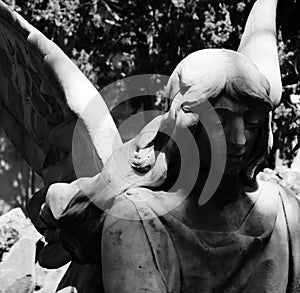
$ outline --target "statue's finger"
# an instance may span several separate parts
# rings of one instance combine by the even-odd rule
[[[43,188],[34,194],[30,200],[27,206],[27,210],[29,217],[37,230],[42,234],[44,234],[44,232],[47,227],[47,225],[42,221],[40,217],[40,213],[41,207],[45,201],[47,190],[47,188]]]
[[[44,247],[41,252],[38,258],[38,261],[41,266],[45,268],[52,269],[58,268],[63,266],[69,262],[72,261],[72,257],[70,253],[64,249],[62,245],[59,243],[55,243],[57,244],[49,244]]]
[[[54,217],[50,209],[50,208],[47,204],[43,204],[40,213],[40,217],[43,222],[48,226],[50,227],[57,228],[59,227],[59,223],[58,222]]]
[[[46,204],[50,207],[53,217],[57,220],[59,220],[62,214],[67,207],[72,198],[75,196],[78,191],[78,186],[75,184],[59,183],[55,183],[57,184],[52,184],[49,188],[46,197]]]
[[[47,229],[44,234],[46,242],[49,243],[56,243],[60,242],[60,238],[61,230],[58,228],[54,229]]]

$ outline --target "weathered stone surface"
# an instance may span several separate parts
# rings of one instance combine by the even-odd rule
[[[42,238],[42,235],[39,233],[37,231],[31,222],[24,214],[21,208],[15,208],[0,217],[0,227],[4,226],[8,228],[11,227],[18,231],[20,240],[22,238],[32,239],[35,242]]]
[[[32,277],[30,276],[25,276],[17,280],[16,281],[15,283],[7,288],[6,287],[5,293],[21,293],[33,292],[33,284]]]
[[[36,246],[35,241],[31,239],[27,239],[23,238],[18,241],[11,249],[8,256],[0,265],[0,287],[3,293],[28,293],[33,292],[35,285],[35,254]]]
[[[54,293],[59,283],[69,266],[69,264],[66,265],[60,268],[52,270],[50,269],[46,269],[42,267],[38,264],[36,264],[36,291],[34,292],[43,293]],[[68,293],[71,292],[77,292],[75,291],[67,291]]]

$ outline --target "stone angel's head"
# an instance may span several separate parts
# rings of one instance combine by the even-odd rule
[[[162,116],[158,131],[155,135],[149,136],[141,134],[135,141],[135,150],[139,152],[152,146],[155,151],[165,152],[166,168],[176,168],[176,163],[180,160],[182,164],[188,164],[194,160],[193,153],[189,149],[191,139],[195,141],[198,148],[202,168],[210,169],[212,155],[218,158],[225,158],[224,173],[230,175],[238,175],[245,184],[249,183],[255,179],[255,170],[265,160],[270,144],[269,114],[272,109],[272,103],[269,97],[270,87],[268,80],[257,68],[253,62],[243,55],[230,50],[218,49],[208,49],[195,52],[186,57],[176,68],[169,79],[165,95],[170,102],[169,112]],[[145,167],[145,171],[156,163],[158,156],[154,152],[152,157],[148,151],[146,157],[137,156],[139,161],[132,160],[132,166],[141,170]],[[183,148],[175,152],[176,141],[184,141]],[[176,159],[176,153],[180,153],[181,159]],[[187,128],[192,135],[186,136]]]

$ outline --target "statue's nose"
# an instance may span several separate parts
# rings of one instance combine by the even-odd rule
[[[231,132],[231,143],[235,146],[239,148],[241,148],[245,146],[246,144],[246,138],[245,127],[243,117],[242,115],[238,115],[233,119],[232,123],[231,128],[230,134]]]

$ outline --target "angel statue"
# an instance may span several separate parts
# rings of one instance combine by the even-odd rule
[[[256,180],[257,169],[265,160],[271,145],[270,114],[280,101],[282,89],[277,48],[276,25],[277,0],[257,0],[249,15],[238,51],[223,49],[204,49],[190,54],[179,63],[169,79],[164,96],[171,102],[169,110],[152,121],[133,139],[123,144],[117,129],[100,94],[58,47],[0,1],[0,76],[1,84],[0,93],[1,125],[22,156],[44,180],[46,187],[33,195],[28,205],[28,213],[35,226],[45,237],[47,244],[39,255],[39,262],[42,266],[55,269],[70,262],[68,269],[57,288],[57,292],[101,293],[162,292],[300,292],[300,254],[299,201],[293,194],[276,183]],[[75,146],[72,142],[75,130],[80,143]],[[75,166],[84,166],[85,172],[77,173]]]

